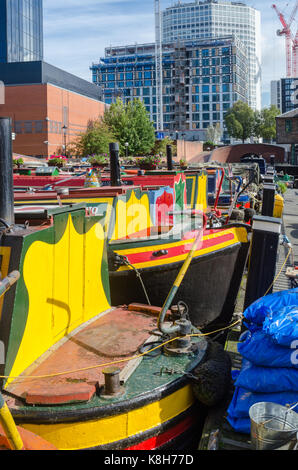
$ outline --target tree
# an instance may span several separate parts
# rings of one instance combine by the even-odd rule
[[[255,115],[254,111],[245,103],[241,101],[239,101],[234,104],[234,106],[227,111],[225,118],[225,122],[228,132],[230,136],[236,139],[241,139],[243,143],[249,138],[254,135]]]
[[[255,117],[255,126],[254,133],[256,137],[261,137],[268,141],[273,141],[276,137],[276,118],[280,113],[279,109],[274,105],[273,105],[268,108],[264,108],[261,112],[256,110]]]
[[[138,98],[125,104],[119,99],[105,112],[104,119],[105,123],[119,142],[120,148],[120,154],[124,156],[126,153],[126,143],[128,143],[129,155],[140,155],[150,153],[155,143],[155,130],[145,106]]]
[[[207,140],[216,144],[221,138],[222,134],[222,130],[219,123],[215,123],[217,124],[215,126],[211,125],[207,128],[206,135]]]
[[[167,146],[170,145],[172,146],[172,151],[173,155],[177,155],[177,147],[175,143],[168,137],[163,138],[165,139],[160,140],[156,140],[155,143],[154,147],[152,148],[150,153],[153,155],[163,154],[163,156],[165,156],[167,151]]]
[[[107,125],[103,122],[102,118],[97,121],[93,121],[89,122],[86,132],[80,133],[76,141],[70,144],[69,148],[70,152],[76,155],[80,155],[82,157],[86,157],[93,154],[108,154],[109,150],[109,144],[114,141],[115,141],[115,137]]]

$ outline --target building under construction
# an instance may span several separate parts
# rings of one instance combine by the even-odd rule
[[[204,132],[211,125],[219,125],[224,132],[224,119],[226,111],[238,100],[248,102],[248,90],[247,73],[248,69],[246,49],[242,42],[234,36],[227,36],[219,38],[162,43],[162,72],[163,130],[167,132],[186,131],[193,131],[193,137],[197,135],[199,141],[202,137]],[[140,98],[144,103],[152,121],[156,124],[158,120],[157,91],[156,84],[156,44],[131,45],[106,48],[104,57],[97,63],[92,65],[93,82],[102,87],[103,99],[108,104],[114,102],[119,96],[125,101],[129,101],[135,98]]]

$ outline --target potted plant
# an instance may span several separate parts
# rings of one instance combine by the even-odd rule
[[[20,159],[14,159],[13,162],[13,169],[16,170],[20,169],[23,166],[24,162],[22,158],[18,158]]]
[[[181,159],[179,163],[180,167],[182,170],[186,170],[188,166],[186,161],[185,159]]]
[[[109,159],[107,154],[101,155],[94,154],[90,156],[89,155],[87,162],[94,168],[103,168],[109,165]]]
[[[140,169],[147,170],[155,170],[161,162],[161,160],[160,156],[146,156],[148,157],[144,157],[137,160],[137,164]]]
[[[47,160],[48,166],[53,167],[61,168],[65,166],[66,166],[67,161],[67,157],[60,155],[56,156],[56,155],[49,156],[51,157]]]
[[[124,166],[136,166],[136,159],[132,157],[127,157],[126,159],[126,157],[121,159],[121,164]]]

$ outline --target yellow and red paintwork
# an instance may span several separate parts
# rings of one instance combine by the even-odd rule
[[[117,254],[126,256],[131,264],[133,264],[135,268],[140,269],[169,264],[185,260],[194,242],[197,232],[194,231],[186,233],[181,241],[174,241],[170,243],[165,243],[158,245],[145,246],[132,248],[130,250],[128,245],[122,250],[119,248],[113,248]],[[199,248],[195,253],[195,257],[202,256],[234,245],[238,243],[247,243],[247,232],[245,228],[237,227],[233,227],[220,230],[206,230],[203,235],[202,242]],[[156,259],[154,253],[160,250],[166,250],[167,254]],[[128,266],[121,266],[118,271],[123,271],[133,269]]]

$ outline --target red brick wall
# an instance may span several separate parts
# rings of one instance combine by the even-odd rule
[[[0,116],[12,117],[14,127],[15,123],[21,123],[21,130],[16,129],[16,139],[13,144],[13,151],[20,154],[34,156],[41,155],[46,157],[54,153],[63,146],[64,142],[63,132],[62,128],[66,120],[67,128],[67,143],[73,141],[76,135],[86,129],[89,120],[93,120],[103,115],[105,107],[104,103],[96,101],[90,98],[50,85],[39,85],[5,86],[5,104],[0,106]],[[26,121],[30,127],[32,124],[32,132],[26,133]],[[36,130],[35,125],[36,120],[42,127],[42,132],[41,129]],[[64,108],[67,108],[66,118],[64,118]],[[49,141],[49,145],[44,143]]]

